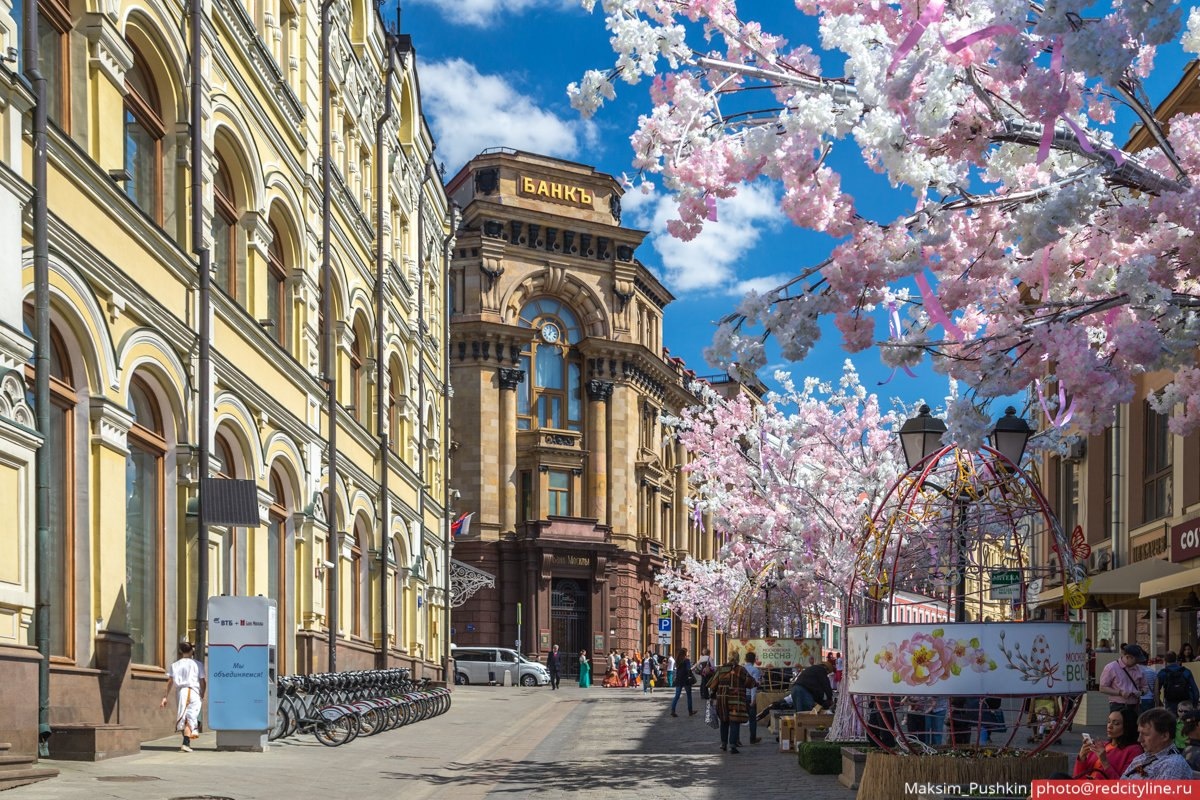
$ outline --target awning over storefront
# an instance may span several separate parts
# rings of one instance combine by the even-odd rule
[[[1101,603],[1110,608],[1149,608],[1151,598],[1143,593],[1142,587],[1145,583],[1171,579],[1189,570],[1177,564],[1159,559],[1148,559],[1091,576],[1091,582],[1087,590],[1087,597]],[[1039,594],[1037,601],[1038,607],[1062,603],[1063,587],[1059,586],[1046,590]]]
[[[1147,581],[1141,584],[1140,598],[1147,601],[1152,598],[1157,600],[1160,607],[1171,608],[1184,604],[1193,593],[1200,592],[1200,566],[1165,577]]]

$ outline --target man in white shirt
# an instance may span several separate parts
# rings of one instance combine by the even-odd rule
[[[674,683],[676,674],[676,660],[673,653],[669,653],[666,660],[668,687],[674,687]]]
[[[758,688],[753,688],[748,691],[748,716],[750,736],[750,744],[758,744],[761,740],[757,735],[757,707],[756,703]],[[744,669],[755,679],[756,683],[761,683],[762,672],[757,663],[757,655],[751,651],[746,653],[744,660]]]
[[[178,650],[179,658],[167,669],[168,683],[159,708],[165,708],[172,688],[177,688],[177,730],[182,732],[183,740],[180,752],[192,752],[191,741],[199,737],[198,728],[201,700],[206,690],[206,682],[201,665],[193,658],[194,646],[189,642],[185,641],[180,643]]]

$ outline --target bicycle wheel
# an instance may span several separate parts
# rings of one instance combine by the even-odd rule
[[[277,708],[275,725],[268,734],[268,740],[273,741],[280,739],[285,735],[291,726],[288,711],[285,705],[281,704]]]
[[[356,734],[357,723],[350,714],[345,714],[331,720],[323,717],[315,722],[314,729],[314,735],[321,744],[331,747],[338,747],[352,740]]]

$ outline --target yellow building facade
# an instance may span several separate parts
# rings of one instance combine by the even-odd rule
[[[419,675],[441,678],[447,625],[445,550],[445,253],[451,233],[447,199],[438,179],[428,180],[434,145],[420,112],[415,53],[407,36],[388,36],[372,5],[361,0],[332,6],[331,238],[321,242],[321,99],[318,4],[283,0],[215,0],[205,5],[202,39],[203,237],[212,254],[212,400],[199,409],[197,261],[191,247],[187,6],[171,0],[40,1],[41,70],[47,76],[52,421],[44,436],[36,431],[29,396],[33,285],[31,200],[31,93],[11,62],[0,63],[0,505],[6,524],[0,528],[0,738],[22,753],[36,746],[38,653],[34,646],[34,457],[40,447],[50,464],[51,752],[102,732],[134,743],[174,730],[174,720],[157,708],[178,641],[196,635],[197,559],[209,562],[210,595],[263,595],[277,600],[280,673],[324,671],[330,630],[336,630],[339,669],[409,666]],[[255,481],[261,522],[256,528],[211,527],[207,553],[197,553],[198,419],[210,414],[211,474]],[[326,395],[321,362],[321,248],[329,247],[336,356],[338,468],[333,495],[340,530],[329,529]],[[16,45],[20,11],[0,0],[0,52]],[[375,144],[390,53],[394,72],[391,118],[383,126],[383,152]],[[383,315],[374,307],[377,247],[385,257]],[[338,619],[328,618],[329,592],[337,569]],[[382,503],[383,446],[388,447],[388,503]],[[337,535],[337,559],[330,561],[329,539]]]

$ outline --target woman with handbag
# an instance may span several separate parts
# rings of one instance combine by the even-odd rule
[[[681,649],[677,662],[677,670],[675,676],[675,693],[671,708],[671,716],[677,716],[676,709],[681,693],[686,691],[687,705],[689,716],[696,713],[693,707],[692,688],[695,682],[695,678],[692,669],[692,665],[686,649]]]
[[[705,648],[702,652],[701,656],[693,668],[699,680],[700,690],[700,698],[703,700],[709,700],[710,696],[707,685],[709,679],[715,670],[712,661],[709,648]]]
[[[716,715],[718,719],[721,738],[721,750],[728,750],[732,754],[738,753],[737,744],[741,724],[748,721],[748,701],[747,690],[757,687],[758,683],[741,665],[739,653],[735,650],[730,653],[727,663],[720,667],[708,682],[708,687],[714,698]]]

